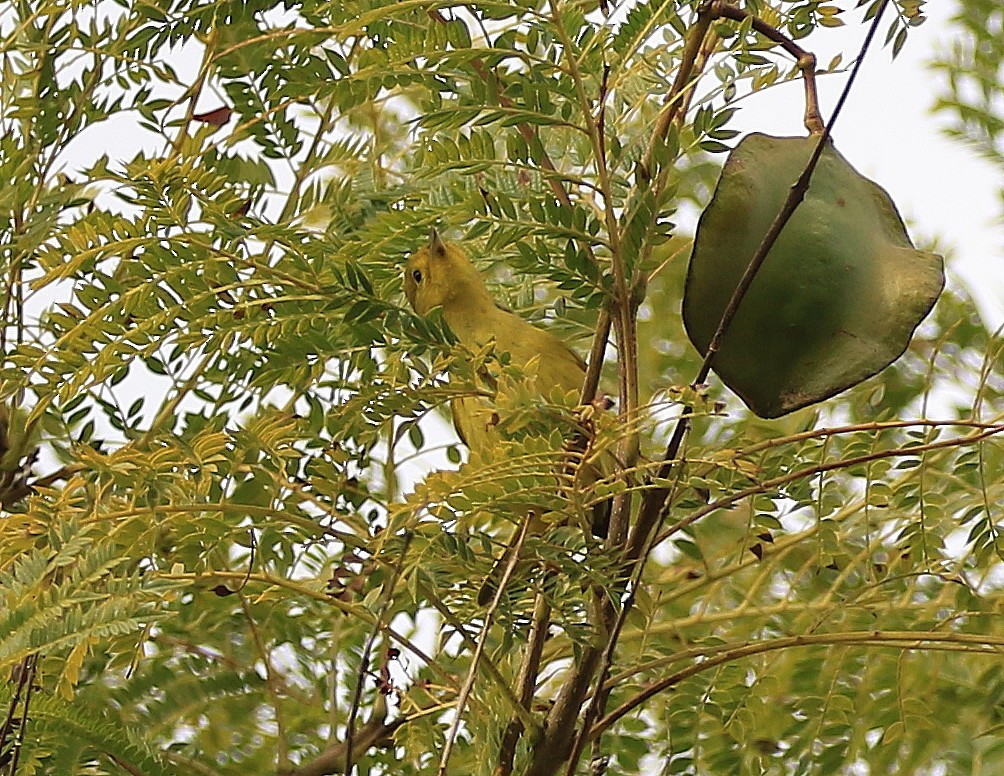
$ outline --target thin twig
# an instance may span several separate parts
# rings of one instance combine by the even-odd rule
[[[550,159],[535,127],[521,121],[516,127],[526,142],[538,165],[546,173],[544,177],[556,199],[564,206],[570,209],[574,207],[570,196],[561,181],[561,174]],[[581,395],[583,404],[590,404],[595,397],[610,329],[609,311],[604,308],[601,312],[595,331],[591,353]],[[470,61],[472,69],[486,82],[490,79],[490,74],[482,60],[475,58]],[[594,264],[598,262],[591,243],[578,239],[579,246]],[[499,91],[498,102],[501,107],[513,107],[514,103]],[[436,9],[428,12],[432,18],[442,23],[448,22]]]
[[[664,142],[670,127],[680,114],[685,95],[695,74],[695,65],[706,34],[709,30],[712,19],[704,7],[700,10],[694,25],[690,30],[681,57],[681,63],[677,70],[676,76],[661,110],[657,117],[650,141],[639,167],[639,171],[644,180],[652,181],[652,165],[659,145]]]
[[[25,693],[21,711],[21,715],[15,734],[15,741],[11,753],[10,767],[9,772],[11,776],[16,774],[27,727],[30,702],[33,690],[38,657],[37,651],[26,658],[21,664],[22,674],[19,678],[18,691],[23,687]]]
[[[912,427],[916,426],[933,428],[958,427],[984,430],[1003,429],[1002,424],[968,419],[942,420],[921,418],[908,420],[876,421],[832,427],[819,428],[781,437],[766,439],[737,451],[737,457],[744,457],[763,450],[818,438],[840,436],[852,433],[870,431],[878,432]]]
[[[697,387],[706,381],[723,338],[752,282],[777,238],[803,199],[816,166],[863,62],[874,36],[888,0],[883,0],[862,45],[861,51],[839,98],[830,123],[819,136],[814,149],[798,178],[791,188],[781,208],[750,261],[723,313],[693,384]],[[638,552],[663,511],[665,494],[661,489],[647,493],[631,542],[631,551]],[[692,408],[686,408],[675,428],[657,477],[666,478],[674,465],[690,419]]]
[[[489,657],[482,655],[480,664],[498,689],[502,700],[509,705],[510,709],[521,721],[525,729],[532,730],[535,737],[540,731],[540,725],[534,717],[522,707],[518,698],[499,669]],[[467,630],[452,611],[439,599],[431,585],[420,578],[418,582],[418,590],[443,618],[444,622],[460,637],[472,652],[477,649],[477,641],[468,634]]]
[[[608,307],[603,307],[600,311],[597,321],[580,398],[580,405],[590,405],[596,397],[606,348],[608,343],[611,324],[611,317]]]
[[[276,679],[277,675],[268,649],[256,625],[246,596],[239,590],[239,599],[242,611],[248,623],[248,627],[264,668],[265,676],[265,689],[272,703],[276,730],[276,760],[277,768],[281,771],[289,764],[284,717],[281,695],[279,691],[279,683]]]
[[[805,90],[805,104],[804,125],[811,134],[819,134],[826,129],[819,109],[815,72],[816,60],[815,55],[801,48],[793,40],[759,17],[745,9],[737,7],[723,0],[713,0],[709,7],[709,12],[716,18],[726,18],[741,22],[752,17],[752,28],[773,42],[779,45],[796,60],[796,64],[802,73]]]
[[[364,751],[379,745],[389,743],[393,734],[399,727],[416,717],[400,717],[389,722],[385,721],[387,713],[387,703],[383,695],[378,695],[370,719],[358,729],[354,738],[354,747],[358,750]],[[307,762],[289,771],[280,772],[281,776],[327,776],[334,773],[348,773],[347,740],[330,745],[313,760]]]
[[[655,544],[660,543],[675,533],[691,525],[701,518],[716,511],[730,506],[748,497],[761,493],[773,491],[784,485],[831,471],[851,468],[886,459],[903,456],[913,456],[937,450],[974,444],[1004,432],[1004,426],[993,426],[964,437],[957,437],[929,443],[873,452],[854,457],[812,465],[757,484],[706,504],[696,511],[674,523],[672,527],[659,534]]]
[[[606,594],[597,593],[594,597],[591,622],[595,630],[602,633],[607,647],[588,645],[565,681],[548,716],[547,734],[535,749],[529,776],[548,776],[564,761],[572,773],[585,742],[586,724],[575,734],[575,726],[590,686],[598,675],[597,687],[602,689],[602,678],[610,669],[603,664],[610,660],[609,654],[616,640],[617,624],[623,614],[618,615],[613,602]],[[658,116],[649,145],[638,167],[639,177],[644,184],[653,184],[655,203],[664,187],[667,172],[662,168],[656,180],[652,182],[652,166],[657,151],[673,122],[681,118],[686,93],[696,79],[695,66],[711,22],[710,16],[702,10],[688,36],[674,83]],[[615,501],[607,544],[623,539],[629,514],[629,497],[619,496]],[[619,344],[628,333],[623,320],[631,317],[626,298],[613,321]],[[621,358],[619,365],[622,396],[630,392],[624,374],[628,366]],[[595,694],[584,719],[597,714],[598,699]],[[636,369],[638,364],[632,358],[630,366]]]
[[[519,700],[525,710],[529,713],[531,709],[544,645],[547,638],[550,625],[551,607],[543,590],[537,593],[528,637],[517,683],[519,690]],[[500,746],[499,763],[493,776],[510,776],[513,770],[516,747],[524,729],[522,722],[518,719],[513,719],[507,727]],[[547,578],[541,588],[547,589]]]
[[[901,631],[858,631],[852,632],[817,634],[805,634],[740,645],[724,645],[702,653],[703,660],[650,685],[597,722],[590,733],[590,738],[600,734],[615,722],[650,698],[688,678],[715,667],[741,658],[773,651],[810,646],[830,646],[842,644],[909,649],[923,648],[925,644],[942,643],[965,645],[972,651],[999,658],[1004,650],[1004,639],[974,634]]]
[[[203,58],[195,81],[185,94],[189,98],[185,115],[178,129],[177,135],[171,143],[169,159],[174,159],[180,155],[184,142],[188,137],[188,128],[192,121],[197,103],[208,79],[213,61],[213,53],[218,35],[215,25],[207,39],[204,47]]]
[[[393,593],[412,539],[412,535],[409,531],[404,538],[404,544],[401,550],[400,556],[386,585],[380,610],[362,652],[356,686],[346,726],[345,747],[345,763],[344,774],[350,774],[353,762],[354,725],[361,703],[362,695],[369,664],[369,660],[377,637],[385,624],[385,619],[393,599]]]
[[[497,610],[508,583],[520,559],[520,553],[534,515],[529,514],[523,519],[515,541],[512,546],[508,561],[502,573],[492,601],[486,612],[484,622],[474,651],[471,658],[471,664],[457,700],[452,723],[446,739],[437,773],[441,776],[446,776],[448,763],[456,742],[467,701],[474,686],[478,671],[478,667],[486,646],[493,616]]]

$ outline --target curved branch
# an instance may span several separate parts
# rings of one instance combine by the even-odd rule
[[[957,437],[921,445],[916,445],[879,451],[850,458],[840,459],[803,468],[758,484],[709,503],[678,521],[671,527],[659,534],[655,544],[659,543],[678,531],[691,525],[699,519],[717,510],[728,507],[749,496],[772,490],[795,481],[831,471],[848,468],[888,458],[919,454],[945,448],[958,447],[978,442],[1004,432],[1004,425],[996,425],[977,433],[962,437]]]
[[[741,22],[751,17],[753,29],[781,47],[796,60],[797,67],[801,70],[805,86],[805,104],[804,125],[811,134],[821,134],[825,128],[819,108],[816,81],[816,59],[815,55],[801,48],[790,38],[771,25],[749,11],[732,5],[724,0],[714,0],[710,3],[709,12],[716,18],[725,18]]]
[[[930,648],[960,649],[999,657],[1004,651],[1004,638],[955,633],[920,633],[909,631],[859,631],[846,633],[801,635],[737,646],[724,645],[708,650],[690,650],[694,657],[706,657],[706,659],[653,683],[600,720],[589,731],[590,738],[600,735],[614,723],[649,699],[688,678],[720,665],[748,656],[786,649],[811,646],[830,646],[843,644],[904,649],[921,649],[926,644],[946,644],[951,646]]]
[[[740,304],[780,233],[804,198],[814,171],[852,87],[889,1],[881,1],[860,49],[860,53],[835,107],[831,121],[819,134],[814,150],[748,265],[722,315],[693,385],[698,386],[707,380],[715,354]],[[607,645],[603,650],[597,681],[598,689],[586,712],[583,726],[574,745],[570,769],[574,768],[574,760],[584,745],[587,729],[592,729],[592,720],[601,713],[604,696],[602,689],[612,664],[617,643],[628,614],[633,607],[636,590],[659,528],[665,520],[675,488],[675,484],[647,492],[643,498],[635,524],[627,543],[625,560],[632,566],[628,592],[620,611],[611,624]],[[671,93],[671,98],[659,118],[656,131],[666,132],[675,118],[691,79],[693,68],[714,14],[728,13],[732,7],[721,0],[712,0],[700,9],[697,22],[686,44],[685,55]],[[677,459],[688,430],[693,409],[687,405],[678,420],[658,471],[658,477],[668,483],[675,468],[678,477],[682,470]],[[645,160],[650,163],[661,138],[658,134],[652,138]],[[812,88],[807,87],[807,125],[810,113],[819,111],[809,104],[809,97],[815,98],[814,78]],[[799,67],[814,68],[814,60],[804,56],[799,59]],[[644,177],[650,174],[649,167],[643,167]]]

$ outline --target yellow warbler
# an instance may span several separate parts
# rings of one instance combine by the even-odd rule
[[[404,288],[407,299],[417,313],[423,316],[439,306],[446,324],[461,343],[477,351],[493,342],[499,352],[508,352],[513,365],[537,374],[532,384],[538,395],[547,396],[556,386],[565,392],[581,389],[586,368],[584,361],[557,337],[532,325],[512,312],[499,307],[489,293],[481,276],[464,251],[455,244],[444,242],[434,229],[429,242],[410,256],[405,269]],[[490,448],[495,418],[491,403],[472,397],[460,397],[451,402],[454,425],[462,441],[472,450],[481,451]],[[603,535],[609,511],[608,505],[603,504],[594,509],[593,532]],[[588,483],[596,480],[602,475],[593,467],[588,467],[583,480]]]
[[[444,242],[434,230],[430,242],[411,256],[407,263],[405,275],[405,293],[413,309],[422,316],[441,306],[444,319],[460,342],[474,351],[494,342],[499,351],[508,352],[515,367],[526,367],[536,358],[536,388],[541,395],[547,395],[555,385],[565,392],[581,388],[585,371],[585,362],[563,342],[551,334],[533,326],[515,314],[498,306],[490,295],[479,273],[459,246]],[[486,428],[474,422],[477,415],[476,400],[458,399],[461,408],[454,406],[454,423],[463,442],[473,449],[484,449]]]

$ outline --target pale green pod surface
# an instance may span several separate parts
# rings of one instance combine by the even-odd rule
[[[914,249],[896,207],[885,190],[860,174],[828,143],[815,169],[805,198],[779,236],[743,300],[713,362],[713,370],[759,417],[774,418],[827,398],[881,371],[903,354],[914,331],[933,306],[945,283],[942,257]],[[705,353],[731,295],[817,143],[816,137],[775,137],[754,133],[744,138],[728,157],[713,197],[699,221],[685,287],[683,314],[687,334],[700,353]]]

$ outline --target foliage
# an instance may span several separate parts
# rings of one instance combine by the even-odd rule
[[[718,387],[688,386],[699,365],[678,320],[688,237],[673,224],[680,202],[704,204],[735,108],[801,71],[751,20],[712,19],[700,51],[685,51],[701,16],[696,1],[444,3],[167,1],[88,4],[45,1],[4,3],[0,151],[5,360],[0,397],[43,442],[30,494],[12,477],[0,523],[0,666],[12,678],[1,694],[0,771],[7,773],[339,773],[491,773],[508,759],[516,773],[561,773],[609,645],[616,645],[578,772],[592,759],[612,772],[829,774],[859,767],[881,772],[997,773],[1002,763],[1001,502],[1004,498],[1002,346],[959,290],[945,294],[901,361],[842,397],[772,422],[754,419]],[[484,364],[518,386],[523,379],[496,351],[465,352],[437,318],[415,318],[400,296],[400,263],[434,225],[463,242],[489,276],[499,299],[585,351],[611,320],[614,337],[602,378],[618,395],[612,412],[582,412],[568,396],[500,406],[500,454],[466,460],[441,420],[450,397],[475,390]],[[746,1],[745,10],[810,50],[815,29],[875,13],[816,2]],[[548,508],[549,531],[523,539],[519,576],[486,612],[474,599],[529,497]],[[588,455],[614,450],[625,467],[589,489],[567,488],[564,439],[543,416],[590,437]],[[579,529],[588,504],[610,497],[635,529],[635,557]],[[688,441],[671,467],[661,467],[675,416],[688,400],[697,408]],[[921,15],[918,0],[899,0],[888,41],[897,50]],[[651,549],[637,529],[643,498],[666,509]],[[1000,68],[994,61],[944,63],[959,78]],[[988,98],[981,115],[990,134],[999,121]],[[682,61],[695,65],[692,80],[673,86]],[[528,668],[527,643],[541,648],[540,670]],[[971,117],[959,101],[945,104],[966,124]],[[518,676],[534,678],[521,706]]]
[[[963,0],[954,21],[963,33],[953,38],[950,47],[933,63],[934,69],[945,77],[946,86],[936,106],[950,119],[949,134],[967,143],[989,161],[999,166],[1004,165],[1004,118],[1001,114],[1000,105],[1004,95],[1004,49],[999,32],[1004,22],[1004,12],[997,3],[986,0]]]

